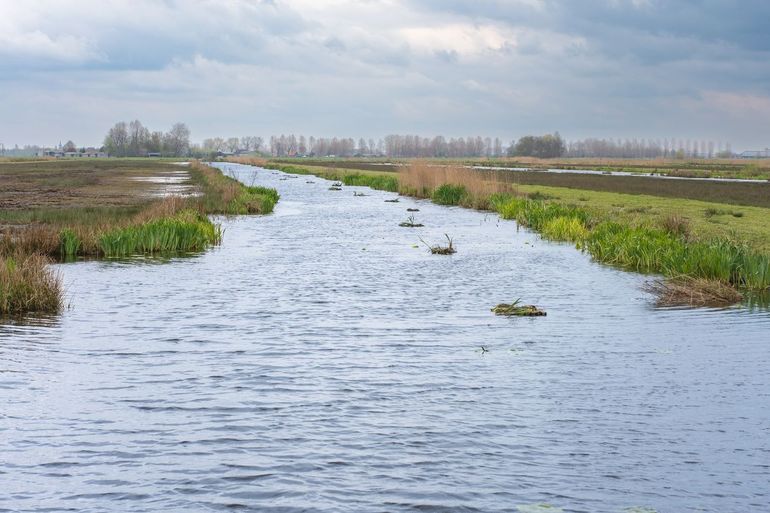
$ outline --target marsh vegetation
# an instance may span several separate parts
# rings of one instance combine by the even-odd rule
[[[61,285],[56,274],[50,271],[49,264],[52,260],[66,261],[81,257],[93,258],[198,252],[221,242],[222,228],[209,219],[210,214],[236,215],[270,213],[279,199],[275,189],[244,185],[215,168],[196,162],[185,168],[165,162],[145,161],[94,160],[73,162],[65,161],[25,162],[0,165],[0,182],[5,186],[0,195],[1,214],[0,249],[3,271],[0,275],[0,313],[12,314],[30,311],[55,312],[61,308]],[[169,191],[163,188],[170,181],[174,187]]]

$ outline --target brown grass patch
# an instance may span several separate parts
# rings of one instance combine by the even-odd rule
[[[681,277],[664,280],[656,280],[648,283],[644,286],[644,290],[657,296],[656,305],[662,307],[682,306],[701,307],[722,307],[732,305],[743,301],[743,295],[734,287],[721,281],[702,278]]]
[[[57,313],[61,310],[63,298],[60,275],[49,267],[50,259],[39,254],[25,254],[18,251],[13,254],[0,257],[0,315],[15,315],[28,312]]]
[[[431,164],[426,161],[413,161],[399,170],[399,188],[401,193],[422,198],[431,197],[434,190],[445,184],[464,187],[466,194],[460,204],[467,207],[485,209],[489,208],[489,197],[500,193],[515,194],[515,185],[498,181],[493,173],[457,165],[449,166],[442,166]]]

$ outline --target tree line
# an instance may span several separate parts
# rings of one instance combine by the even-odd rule
[[[109,155],[117,157],[139,157],[155,154],[165,156],[178,157],[189,156],[191,147],[190,142],[190,131],[184,123],[175,123],[168,132],[156,131],[152,132],[137,119],[128,123],[122,121],[115,124],[108,132],[104,140],[104,149]]]
[[[308,156],[313,157],[377,157],[400,158],[478,158],[527,157],[551,158],[564,157],[625,158],[698,158],[729,157],[733,155],[730,144],[672,138],[654,139],[605,139],[591,138],[567,141],[558,133],[539,135],[526,135],[505,145],[501,138],[475,136],[447,138],[443,136],[425,137],[414,135],[391,134],[377,140],[361,138],[318,137],[290,134],[273,135],[266,140],[260,136],[222,137],[207,138],[199,145],[190,144],[190,131],[184,123],[177,123],[167,132],[151,132],[138,119],[129,123],[119,121],[109,130],[104,142],[104,148],[111,156],[128,157],[155,154],[166,156],[193,156],[202,157],[225,153],[258,153],[276,157]]]

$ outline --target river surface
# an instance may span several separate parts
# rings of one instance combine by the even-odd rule
[[[353,187],[331,192],[326,180],[223,164],[246,182],[276,187],[282,196],[274,214],[224,220],[224,244],[203,254],[164,262],[153,260],[82,262],[60,266],[71,306],[58,318],[0,325],[0,511],[154,512],[229,511],[453,512],[770,512],[770,313],[740,308],[717,310],[656,309],[640,287],[646,278],[597,264],[569,245],[550,243],[494,215],[405,198],[388,204],[394,194]],[[489,308],[518,298],[546,309],[547,318],[498,318]],[[451,257],[430,255],[418,239],[439,243],[448,232],[459,252]],[[424,229],[399,228],[410,206]]]

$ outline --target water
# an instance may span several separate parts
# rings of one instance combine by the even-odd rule
[[[306,177],[284,179],[280,173],[230,165],[246,182],[278,187],[282,197],[274,215],[223,220],[226,231],[222,246],[198,256],[169,261],[87,262],[61,265],[71,306],[61,317],[0,327],[0,510],[104,512],[277,511],[407,512],[554,512],[764,512],[770,510],[770,314],[747,310],[657,310],[640,287],[645,278],[599,265],[568,245],[549,243],[493,215],[403,198],[398,204],[383,202],[394,194],[346,186],[342,192],[328,191],[329,181]],[[549,311],[546,318],[497,318],[488,309],[520,297]],[[444,233],[452,235],[459,252],[451,257],[430,255],[417,239],[440,243]],[[409,206],[422,209],[414,215],[426,228],[398,228]]]

